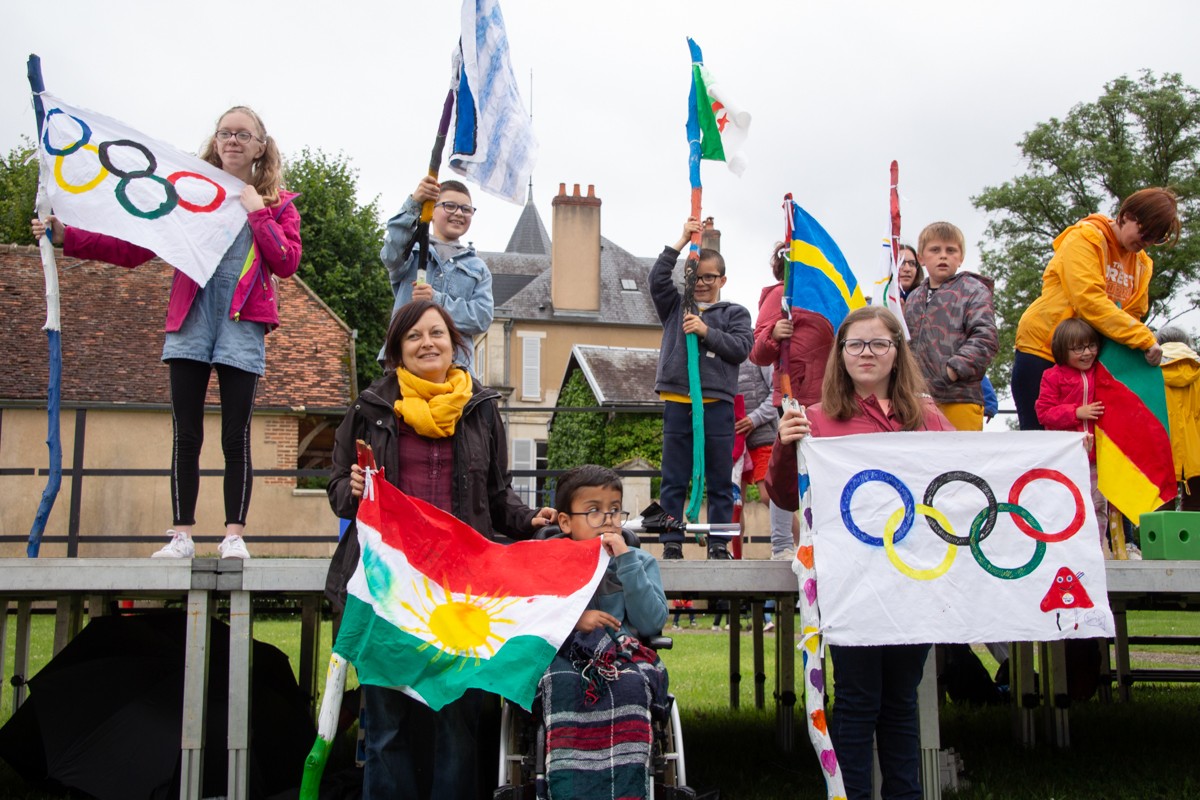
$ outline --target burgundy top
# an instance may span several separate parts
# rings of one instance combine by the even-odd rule
[[[844,421],[831,419],[822,410],[819,404],[805,410],[811,425],[811,436],[820,437],[896,431],[902,430],[901,423],[891,411],[885,413],[873,394],[865,398],[856,396],[860,413]],[[777,437],[773,447],[767,474],[767,490],[770,497],[779,507],[793,511],[799,508],[796,449],[795,443],[785,445]],[[956,431],[931,398],[924,398],[924,420],[921,430],[934,431]]]
[[[405,466],[397,477],[396,486],[407,495],[419,498],[450,514],[454,514],[452,498],[453,472],[453,437],[431,438],[422,436],[402,420],[397,419],[397,432],[398,463]]]

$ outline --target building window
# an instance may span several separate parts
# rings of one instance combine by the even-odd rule
[[[518,438],[512,440],[512,470],[514,474],[512,481],[513,488],[527,506],[534,508],[541,507],[537,500],[537,483],[535,476],[525,476],[518,474],[522,471],[528,471],[536,469],[536,452],[535,439]]]
[[[622,290],[631,292],[638,291],[637,283],[634,279],[626,278],[621,279]]]
[[[474,347],[474,368],[475,374],[483,385],[489,385],[487,357],[487,338],[486,334],[479,338]]]
[[[521,399],[537,401],[542,400],[541,373],[541,345],[545,332],[522,332],[517,334],[522,344],[521,355],[522,372],[521,389]]]

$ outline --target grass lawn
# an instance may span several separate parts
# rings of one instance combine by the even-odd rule
[[[1149,800],[1200,797],[1200,683],[1153,686],[1137,684],[1132,705],[1106,704],[1094,701],[1074,706],[1071,711],[1072,748],[1063,752],[1044,745],[1026,750],[1013,737],[1011,711],[1006,707],[977,709],[946,704],[941,710],[942,745],[962,755],[968,788],[944,796],[964,800],[993,800],[1025,798],[1064,800]],[[798,715],[796,752],[781,753],[775,745],[774,672],[774,638],[766,638],[766,709],[754,710],[751,636],[741,636],[740,711],[728,709],[728,633],[708,631],[709,617],[700,616],[700,628],[671,631],[676,647],[663,653],[681,709],[690,783],[700,789],[720,788],[722,798],[822,800],[825,796],[822,778]],[[1200,635],[1200,616],[1184,611],[1129,612],[1130,635]],[[291,655],[294,666],[299,646],[299,621],[277,616],[255,620],[254,637],[272,643]],[[1172,646],[1163,648],[1141,648],[1133,654],[1133,666],[1197,666],[1199,647]],[[27,790],[4,761],[0,761],[0,799],[40,800],[60,796]],[[54,618],[38,614],[31,639],[33,668],[49,660]],[[13,636],[9,630],[0,719],[10,715]],[[324,626],[322,664],[329,655],[329,623]],[[995,665],[982,647],[976,649],[991,670]]]

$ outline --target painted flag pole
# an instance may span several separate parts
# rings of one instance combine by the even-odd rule
[[[783,291],[781,295],[781,310],[783,319],[791,319],[792,297],[791,275],[792,267],[790,251],[793,232],[792,196],[789,192],[784,198],[783,207],[785,214],[785,231],[784,244],[785,264],[783,280]],[[780,354],[777,369],[780,373],[780,382],[781,394],[785,401],[793,397],[790,379],[790,352],[791,336],[780,341]]]
[[[27,545],[27,557],[38,558],[43,533],[61,485],[62,467],[62,451],[60,431],[60,412],[62,365],[61,349],[59,288],[55,253],[48,228],[45,236],[40,238],[39,243],[46,288],[47,318],[43,328],[47,334],[49,357],[49,373],[47,407],[48,422],[47,444],[49,451],[49,476],[31,528]],[[43,133],[44,108],[41,97],[44,87],[39,56],[31,53],[27,62],[27,71],[40,140]],[[43,168],[39,168],[39,179],[35,213],[39,219],[45,219],[51,212],[47,188],[47,176]]]
[[[444,148],[455,98],[455,92],[453,84],[446,96],[430,159],[428,175],[437,181],[440,170]],[[415,241],[420,245],[416,282],[425,283],[428,260],[429,240],[429,229],[435,204],[435,199],[428,199],[423,204],[418,223]]]
[[[825,656],[817,598],[817,577],[815,569],[811,500],[811,486],[805,457],[801,449],[801,442],[796,442],[800,511],[799,540],[792,567],[798,578],[800,593],[801,641],[803,684],[805,691],[805,708],[809,737],[818,758],[826,783],[828,800],[845,800],[846,796],[842,775],[830,734],[825,713]],[[784,409],[804,410],[792,397],[783,400]]]
[[[336,733],[348,670],[348,661],[336,652],[332,652],[327,672],[325,688],[318,717],[317,738],[304,763],[299,800],[319,800],[320,785]],[[371,446],[359,439],[356,443],[357,463],[365,472],[368,485],[376,469],[376,465]]]
[[[699,372],[698,334],[689,333],[685,335],[688,367],[689,393],[692,410],[693,470],[691,492],[685,514],[688,521],[694,523],[698,521],[704,487],[705,463],[704,407]],[[688,115],[686,129],[689,146],[689,177],[691,189],[691,217],[701,220],[702,198],[702,186],[700,177],[701,143],[697,87],[698,65],[703,62],[702,49],[689,37],[688,42],[692,60],[693,76],[690,86]],[[699,253],[702,233],[694,232],[685,262],[683,303],[685,313],[699,313],[694,298]]]

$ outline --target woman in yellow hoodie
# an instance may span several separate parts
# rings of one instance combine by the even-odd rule
[[[1034,410],[1043,371],[1055,365],[1049,344],[1054,330],[1063,319],[1079,317],[1091,325],[1103,336],[1144,351],[1148,363],[1158,365],[1163,352],[1149,328],[1139,320],[1148,312],[1153,261],[1143,251],[1149,245],[1173,244],[1180,237],[1180,224],[1175,193],[1166,188],[1146,188],[1132,194],[1122,202],[1115,219],[1095,213],[1066,229],[1053,243],[1055,253],[1044,271],[1042,293],[1024,313],[1018,325],[1011,388],[1022,430],[1042,430]]]

